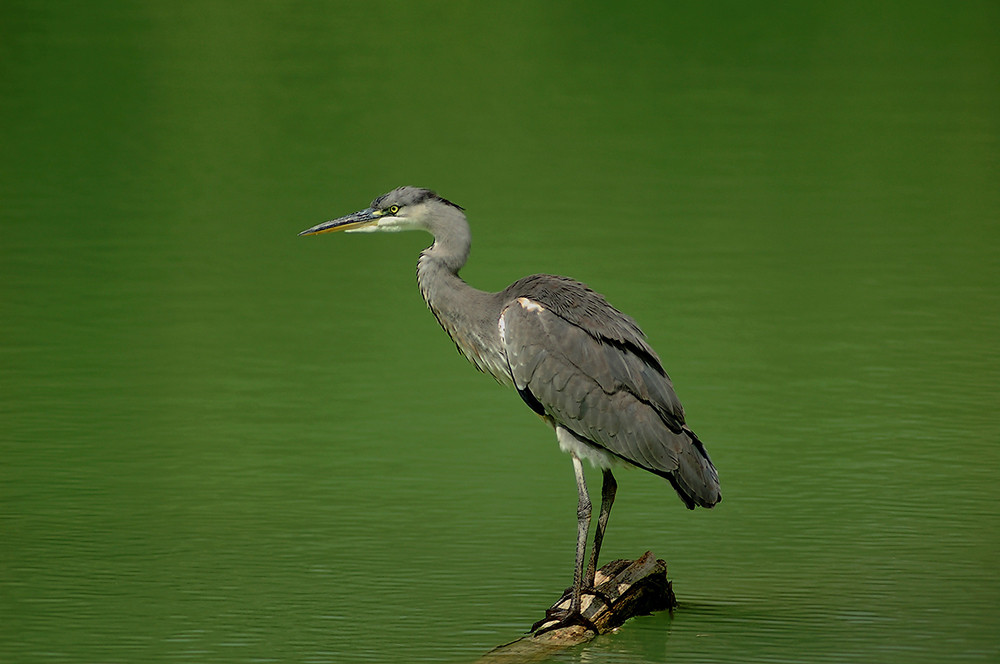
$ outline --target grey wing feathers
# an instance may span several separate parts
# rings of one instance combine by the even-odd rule
[[[647,342],[641,329],[632,318],[611,306],[602,295],[595,292],[582,283],[566,277],[544,274],[537,274],[520,279],[505,290],[509,296],[524,297],[542,304],[568,322],[578,326],[596,339],[629,348],[639,355],[648,358],[660,373],[664,373],[658,356]]]
[[[668,479],[688,506],[713,506],[719,499],[717,474],[702,444],[684,424],[684,412],[665,373],[635,323],[602,300],[605,312],[597,312],[606,328],[623,333],[615,337],[595,333],[551,310],[551,302],[526,296],[510,302],[501,316],[502,336],[509,367],[517,389],[533,408],[541,407],[546,415],[578,436],[619,457]],[[617,326],[606,322],[620,315]]]

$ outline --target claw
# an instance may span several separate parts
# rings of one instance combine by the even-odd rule
[[[597,634],[601,632],[596,625],[579,611],[572,611],[565,609],[550,608],[546,612],[546,616],[534,624],[530,630],[534,636],[538,636],[550,631],[554,630],[578,625]]]
[[[562,597],[545,612],[545,617],[534,623],[529,631],[537,635],[556,629],[578,625],[597,633],[601,633],[594,623],[584,615],[580,609],[572,605],[572,588],[569,588]],[[607,595],[595,589],[587,589],[582,594],[600,600],[605,606],[612,607],[612,601]],[[569,605],[565,606],[568,601]]]
[[[603,592],[596,588],[592,588],[583,592],[598,599],[607,607],[611,608],[613,605],[613,600],[607,595]]]

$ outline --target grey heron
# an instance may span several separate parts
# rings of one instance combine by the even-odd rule
[[[686,424],[683,409],[659,358],[634,320],[609,304],[603,297],[575,279],[544,274],[523,277],[500,292],[484,292],[470,286],[458,275],[470,253],[471,233],[463,208],[427,189],[403,186],[376,198],[366,209],[302,230],[301,236],[337,231],[357,232],[426,231],[433,236],[433,244],[419,255],[417,270],[418,286],[428,307],[462,353],[474,365],[503,384],[513,386],[525,403],[555,431],[560,448],[571,455],[578,492],[576,556],[570,607],[561,617],[563,621],[579,620],[583,592],[593,590],[598,559],[617,485],[611,469],[616,464],[639,467],[668,480],[688,509],[698,506],[710,508],[721,500],[718,475],[702,442]],[[588,563],[584,569],[592,508],[581,458],[603,470],[602,501]]]

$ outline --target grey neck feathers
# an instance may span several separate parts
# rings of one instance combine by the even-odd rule
[[[425,301],[435,314],[439,316],[439,308],[447,306],[449,309],[460,306],[462,296],[469,297],[468,291],[476,291],[466,284],[458,275],[459,270],[464,266],[469,256],[471,245],[471,233],[464,215],[458,210],[449,210],[449,214],[434,219],[427,229],[434,237],[434,243],[421,253],[417,269],[418,282]],[[458,300],[452,303],[452,299]]]
[[[462,224],[450,224],[442,229],[433,229],[435,240],[433,245],[421,253],[417,268],[418,285],[426,303],[442,327],[454,341],[461,353],[480,369],[492,375],[501,382],[510,382],[498,329],[499,309],[498,294],[481,291],[470,286],[459,277],[458,271],[465,264],[470,248],[470,233],[463,217]]]

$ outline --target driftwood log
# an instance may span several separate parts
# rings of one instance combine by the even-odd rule
[[[632,617],[676,607],[676,600],[666,574],[666,564],[648,551],[636,561],[616,560],[603,566],[595,576],[595,594],[585,594],[582,600],[581,612],[586,622],[596,628],[597,632],[583,625],[558,626],[558,620],[544,619],[537,624],[533,632],[513,642],[497,647],[482,657],[477,664],[493,664],[505,662],[528,662],[540,660],[558,650],[586,642],[601,634],[614,630]],[[550,610],[569,608],[571,589],[568,589]]]

